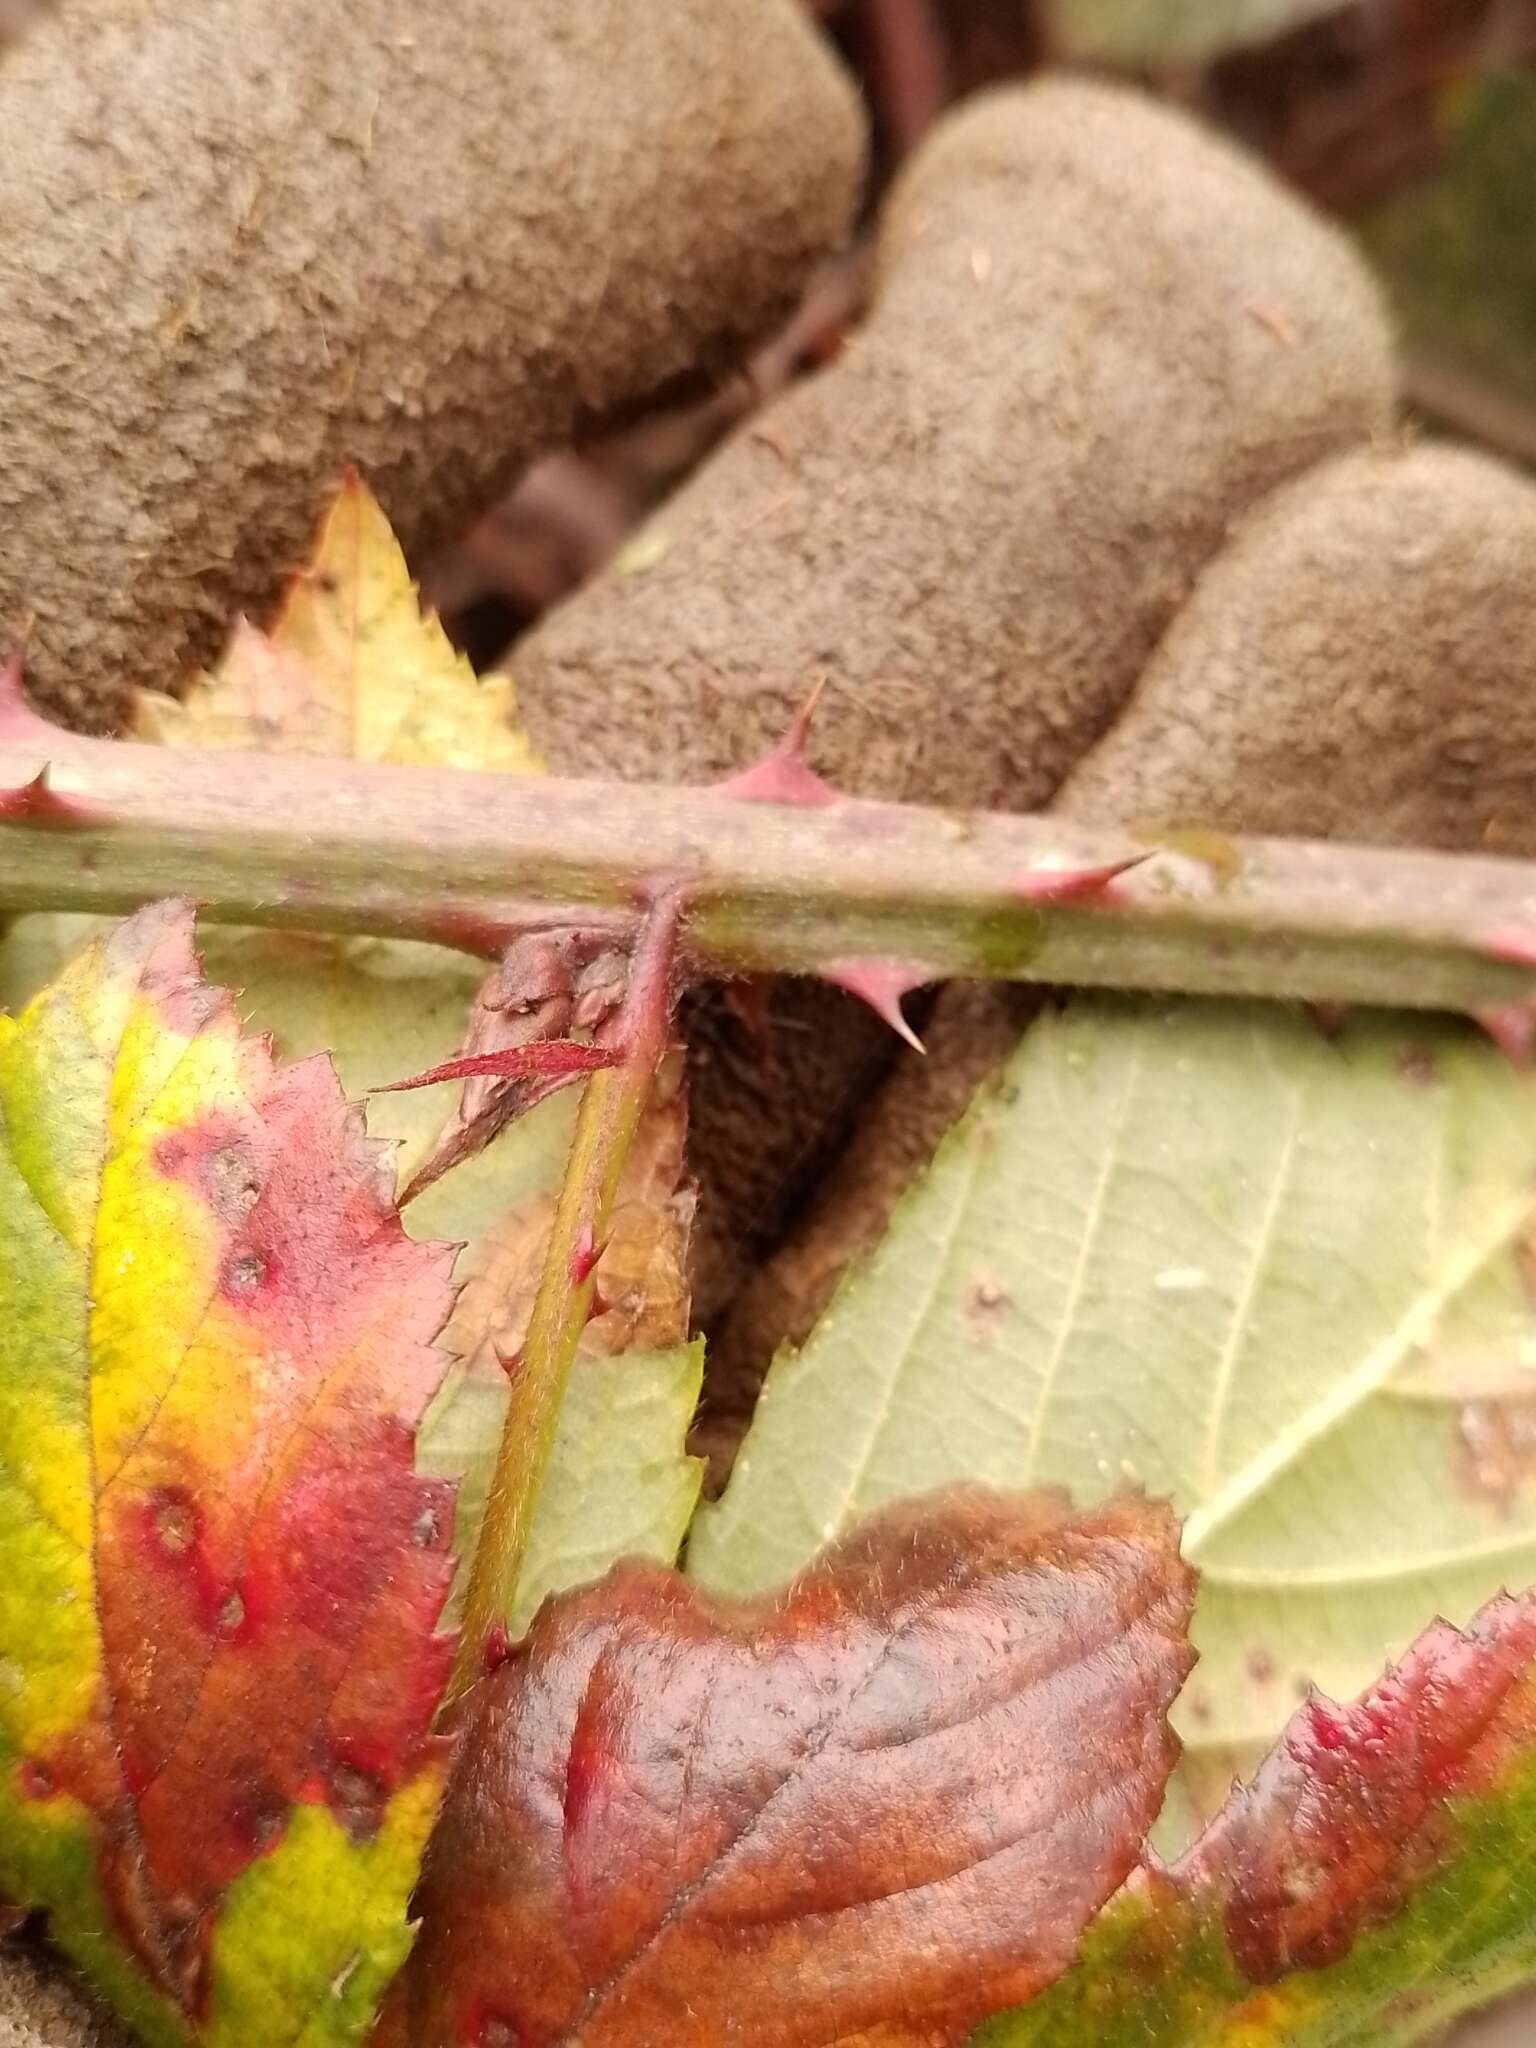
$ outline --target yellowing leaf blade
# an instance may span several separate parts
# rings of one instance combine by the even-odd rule
[[[435,1629],[449,1579],[450,1497],[412,1472],[412,1436],[447,1361],[431,1342],[448,1309],[448,1251],[408,1241],[392,1209],[390,1174],[319,1060],[275,1072],[264,1044],[242,1037],[230,1000],[199,978],[187,906],[157,905],[98,939],[0,1035],[0,1297],[15,1311],[0,1341],[0,1514],[8,1562],[0,1628],[0,1886],[19,1903],[46,1907],[57,1937],[142,2031],[157,2039],[354,2041],[409,1942],[405,1905],[435,1802],[441,1760],[429,1732],[450,1645]],[[263,1918],[276,1874],[302,1866],[328,1871],[325,1910]],[[359,1986],[350,2001],[329,1992],[342,1970]]]

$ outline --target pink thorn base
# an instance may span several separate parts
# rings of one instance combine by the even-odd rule
[[[1153,857],[1149,852],[1094,867],[1079,869],[1036,868],[1019,877],[1014,884],[1014,892],[1026,902],[1041,906],[1086,902],[1105,896],[1121,876]]]
[[[1487,1007],[1473,1012],[1473,1018],[1510,1062],[1518,1066],[1528,1065],[1536,1045],[1536,1007],[1528,1002],[1517,1002]]]
[[[1488,957],[1511,964],[1536,968],[1536,929],[1512,926],[1496,928],[1483,934],[1479,942],[1481,949]]]
[[[809,766],[805,754],[811,720],[820,694],[819,684],[794,718],[782,740],[748,768],[714,785],[715,792],[741,801],[803,807],[824,807],[840,800],[840,793]]]
[[[927,1050],[901,1010],[903,996],[935,979],[930,971],[914,963],[874,958],[831,963],[823,972],[823,979],[865,1002],[911,1049],[923,1055]]]
[[[30,781],[16,787],[0,789],[0,821],[45,828],[87,827],[105,820],[106,814],[102,807],[87,800],[69,797],[55,790],[50,783],[49,767],[45,765]]]

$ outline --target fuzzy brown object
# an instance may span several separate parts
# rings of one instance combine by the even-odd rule
[[[1536,855],[1536,486],[1490,459],[1458,449],[1428,446],[1352,455],[1320,468],[1267,501],[1207,570],[1156,653],[1116,727],[1069,777],[1053,808],[1079,821],[1198,822],[1231,831]]]
[[[728,359],[791,304],[813,257],[844,233],[861,181],[862,125],[852,90],[796,0],[517,0],[395,0],[198,0],[67,0],[0,62],[0,278],[5,386],[0,412],[0,629],[31,625],[29,675],[40,700],[82,726],[111,724],[131,683],[168,685],[217,648],[239,610],[262,609],[304,546],[342,463],[359,462],[407,545],[430,546],[493,496],[536,451],[683,372]]]
[[[127,2048],[128,2036],[94,2008],[53,1960],[24,1940],[11,1940],[0,1947],[0,2048]]]
[[[1200,567],[1249,503],[1312,461],[1387,429],[1393,388],[1389,341],[1372,286],[1344,242],[1249,161],[1177,114],[1109,86],[1055,80],[982,97],[943,122],[910,165],[885,212],[875,310],[838,362],[748,425],[662,511],[610,572],[554,612],[517,647],[512,662],[531,734],[558,769],[687,783],[725,774],[777,739],[818,675],[831,677],[811,741],[818,766],[860,794],[1024,808],[1040,805],[1114,715]]]
[[[885,212],[874,312],[839,361],[749,424],[673,498],[614,566],[525,637],[511,659],[530,732],[558,771],[688,783],[724,775],[779,738],[817,676],[830,678],[810,739],[816,764],[852,792],[936,803],[1038,808],[1112,719],[1201,567],[1256,498],[1321,457],[1388,430],[1393,384],[1390,343],[1373,287],[1345,242],[1248,160],[1180,115],[1112,86],[1052,80],[975,99],[939,126],[908,167]],[[841,1023],[830,998],[798,997],[816,1087],[779,1086],[766,1110],[753,1046],[709,1043],[693,1074],[694,1158],[704,1186],[694,1244],[696,1308],[707,1322],[740,1282],[755,1244],[782,1227],[806,1159],[823,1148],[826,1104],[841,1116],[888,1061],[872,1028]],[[780,1038],[767,1057],[781,1076],[797,1049]]]
[[[1267,499],[1203,573],[1113,729],[1068,778],[1051,809],[1083,823],[1198,824],[1236,832],[1536,854],[1536,486],[1485,457],[1441,446],[1354,453],[1317,468]],[[785,1243],[744,1286],[712,1347],[717,1378],[705,1446],[723,1458],[777,1345],[806,1337],[849,1261],[877,1244],[899,1196],[976,1087],[1002,1066],[1017,1036],[1017,994],[1001,987],[953,987],[941,996],[929,1029],[930,1065],[905,1059],[873,1100],[853,1142]]]

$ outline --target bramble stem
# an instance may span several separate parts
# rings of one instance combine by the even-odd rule
[[[0,909],[126,910],[154,896],[190,894],[214,920],[420,937],[491,955],[529,924],[575,924],[632,934],[637,885],[664,877],[688,888],[687,950],[696,972],[811,971],[865,957],[902,962],[929,974],[1472,1010],[1529,994],[1533,970],[1490,949],[1495,935],[1536,931],[1536,865],[1504,859],[1277,841],[1222,842],[1217,873],[1186,856],[1158,855],[1093,902],[1028,903],[1017,884],[1046,865],[1096,869],[1139,849],[1121,831],[1093,831],[1048,818],[971,814],[844,800],[809,809],[738,801],[707,790],[616,785],[148,747],[64,734],[10,701],[0,703],[0,791],[22,786],[48,765],[54,815],[41,820],[35,803],[0,825]]]
[[[470,1576],[448,1702],[459,1700],[486,1669],[511,1610],[569,1373],[592,1305],[595,1269],[627,1155],[666,1043],[681,904],[681,892],[671,888],[655,896],[634,948],[625,1000],[614,1025],[614,1037],[625,1053],[621,1064],[598,1071],[586,1082],[523,1350],[513,1365],[509,1400]]]

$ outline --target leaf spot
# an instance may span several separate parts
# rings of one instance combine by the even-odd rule
[[[266,1263],[256,1252],[247,1251],[238,1254],[228,1262],[225,1274],[225,1292],[236,1296],[249,1295],[258,1289],[266,1274]]]
[[[192,1548],[198,1536],[198,1515],[190,1502],[178,1491],[163,1489],[150,1498],[150,1524],[155,1542],[164,1555],[174,1558],[184,1557]]]

